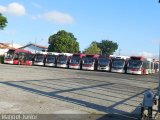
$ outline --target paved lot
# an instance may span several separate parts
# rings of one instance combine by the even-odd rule
[[[99,119],[103,118],[103,114],[109,113],[108,116],[110,119],[117,116],[113,116],[112,117],[113,113],[118,115],[118,117],[124,115],[128,117],[134,117],[136,120],[139,116],[140,112],[140,104],[142,101],[144,92],[149,89],[156,90],[158,83],[158,74],[152,75],[146,75],[142,76],[138,75],[118,74],[114,73],[91,71],[85,71],[75,70],[56,68],[47,67],[31,66],[24,66],[10,65],[0,64],[0,113],[20,113],[57,114],[84,114],[88,113],[91,115],[97,114],[101,115]]]

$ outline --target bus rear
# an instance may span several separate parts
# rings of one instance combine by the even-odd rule
[[[115,56],[117,57],[113,57],[112,60],[111,68],[111,72],[124,73],[126,73],[127,63],[128,57],[124,56]]]
[[[45,66],[50,66],[55,67],[57,62],[57,57],[59,54],[60,53],[50,52],[48,53],[47,53],[45,61]]]
[[[97,70],[104,71],[110,71],[111,69],[111,59],[108,57],[102,56],[98,58],[98,65]]]
[[[95,54],[91,55],[86,55],[83,59],[82,66],[82,70],[97,70],[98,63],[98,59],[99,55]]]
[[[75,55],[74,53],[70,60],[69,67],[69,68],[74,69],[82,69],[82,60],[84,56],[85,58],[85,54],[80,53],[76,53]]]

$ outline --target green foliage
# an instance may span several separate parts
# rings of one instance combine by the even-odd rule
[[[77,40],[72,33],[66,32],[65,30],[61,30],[59,31],[55,34],[50,36],[49,39],[49,44],[48,51],[51,52],[65,52],[72,53],[79,52],[79,43],[75,40]]]
[[[91,45],[83,51],[83,53],[88,54],[100,54],[100,50],[101,51],[98,47],[96,43],[91,43]]]
[[[7,18],[5,17],[0,13],[0,30],[2,30],[6,27],[8,22],[7,23]]]
[[[115,42],[107,40],[103,40],[100,42],[95,42],[95,41],[92,43],[96,43],[99,48],[101,49],[101,53],[104,54],[113,54],[118,48],[118,44]]]

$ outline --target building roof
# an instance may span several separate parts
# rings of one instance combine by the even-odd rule
[[[44,49],[48,49],[48,47],[44,46],[31,43],[26,45],[22,47],[19,48],[21,49],[31,46],[33,46]]]
[[[8,46],[11,44],[8,43],[0,43],[0,49],[7,49],[12,47]]]

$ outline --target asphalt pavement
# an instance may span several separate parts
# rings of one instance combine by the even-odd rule
[[[114,73],[107,72],[91,71],[74,70],[70,69],[57,68],[38,66],[29,66],[0,64],[0,113],[7,114],[7,113],[34,114],[55,114],[63,116],[62,114],[71,114],[67,116],[73,118],[77,115],[85,117],[87,116],[88,119],[96,119],[101,120],[108,117],[110,120],[119,118],[130,119],[139,119],[140,115],[140,105],[143,99],[143,93],[150,89],[156,92],[158,84],[158,74],[146,75],[134,75]]]

